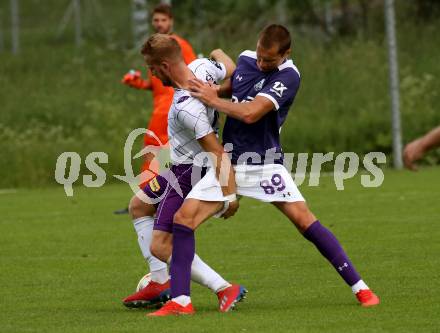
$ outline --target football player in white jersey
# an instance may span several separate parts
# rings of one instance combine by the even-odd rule
[[[172,165],[169,171],[158,176],[148,183],[144,190],[134,196],[130,205],[135,206],[138,211],[133,222],[138,233],[139,243],[145,258],[149,262],[153,280],[143,289],[123,300],[124,304],[129,307],[139,307],[164,302],[169,296],[170,281],[167,266],[162,263],[169,261],[171,254],[173,231],[173,217],[192,187],[207,171],[209,159],[197,158],[204,151],[212,153],[218,161],[217,165],[225,164],[230,166],[230,162],[216,136],[218,115],[214,109],[208,108],[199,101],[191,96],[187,89],[189,79],[196,77],[205,82],[216,83],[225,78],[230,76],[235,67],[234,62],[220,50],[214,50],[211,57],[222,62],[208,59],[198,59],[186,66],[181,56],[179,45],[171,38],[165,35],[155,34],[143,45],[142,53],[151,70],[164,84],[175,88],[173,102],[168,115],[168,135],[170,139],[171,157]],[[246,291],[241,285],[230,284],[203,262],[198,256],[194,255],[191,264],[191,277],[194,281],[206,286],[216,293],[218,297],[220,311],[225,312],[230,310],[236,303],[242,299]],[[238,208],[238,201],[229,195],[235,193],[235,183],[232,168],[223,168],[225,175],[218,166],[216,176],[229,180],[223,189],[225,196],[221,199],[229,204],[207,202],[207,209],[214,213],[219,211],[226,218],[232,216]]]

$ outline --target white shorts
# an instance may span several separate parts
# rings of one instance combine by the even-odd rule
[[[251,197],[264,202],[292,202],[305,201],[293,180],[291,175],[283,165],[279,164],[269,164],[267,165],[238,165],[234,166],[236,183],[237,183],[237,194],[243,196]],[[226,201],[223,195],[219,182],[216,177],[214,168],[210,168],[206,174],[192,189],[186,198],[190,198],[205,201]],[[227,207],[222,210],[225,211]]]

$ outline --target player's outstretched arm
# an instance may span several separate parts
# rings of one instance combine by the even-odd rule
[[[234,215],[240,206],[236,196],[236,188],[235,175],[229,157],[224,151],[223,146],[219,143],[215,134],[212,131],[211,133],[197,140],[205,151],[206,152],[211,153],[214,159],[214,164],[216,168],[216,174],[221,186],[223,194],[229,200],[229,206],[227,210],[223,215],[225,219]]]
[[[414,171],[418,169],[417,168],[414,163],[422,158],[425,153],[434,148],[440,146],[440,126],[435,128],[422,137],[415,140],[406,145],[404,149],[403,156],[405,166],[409,169]]]
[[[125,74],[121,82],[133,88],[137,89],[146,90],[151,89],[151,75],[149,71],[148,73],[148,77],[146,80],[141,77],[141,75],[140,71],[132,70],[131,70],[126,74]]]
[[[225,66],[226,70],[226,74],[225,79],[226,79],[230,78],[235,70],[236,66],[236,65],[232,59],[221,49],[214,49],[210,54],[210,58],[211,58],[217,62],[221,63]]]
[[[258,96],[250,102],[244,103],[236,103],[220,98],[218,98],[213,102],[212,107],[228,116],[239,120],[247,124],[251,124],[256,122],[262,118],[266,114],[274,109],[273,103],[268,99],[264,97]]]
[[[217,93],[219,97],[230,98],[232,95],[232,87],[230,78],[235,70],[236,66],[234,62],[223,50],[219,49],[215,49],[210,53],[210,57],[214,60],[224,65],[226,70],[225,80],[218,88]]]

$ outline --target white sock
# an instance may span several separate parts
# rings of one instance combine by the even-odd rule
[[[183,295],[181,295],[175,298],[172,298],[172,301],[184,307],[191,303],[191,298],[189,296]]]
[[[356,294],[361,290],[368,290],[369,288],[365,283],[363,280],[360,280],[351,287],[354,294]]]
[[[163,284],[169,280],[170,278],[168,270],[168,267],[166,267],[156,271],[151,271],[151,280],[160,284]]]
[[[216,272],[204,262],[201,259],[196,253],[192,262],[191,271],[191,279],[195,282],[210,289],[215,293],[232,285],[225,280]]]
[[[150,247],[152,238],[152,234],[154,223],[154,217],[149,216],[145,216],[133,220],[134,227],[138,236],[138,243],[144,257],[147,262],[148,262],[151,274],[151,280],[160,283],[165,283],[169,279],[168,272],[167,264],[162,262],[157,258],[152,255],[150,251]]]

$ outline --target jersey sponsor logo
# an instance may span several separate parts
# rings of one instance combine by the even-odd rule
[[[259,81],[259,82],[254,85],[254,87],[255,91],[260,91],[263,87],[265,81],[264,77],[263,79]]]
[[[240,102],[238,98],[236,96],[232,95],[231,100],[234,103],[242,103],[249,102],[255,99],[253,98],[255,97],[249,96],[248,96]]]
[[[279,81],[276,81],[270,90],[270,91],[275,93],[277,96],[281,98],[283,94],[284,91],[288,89],[284,84]]]

